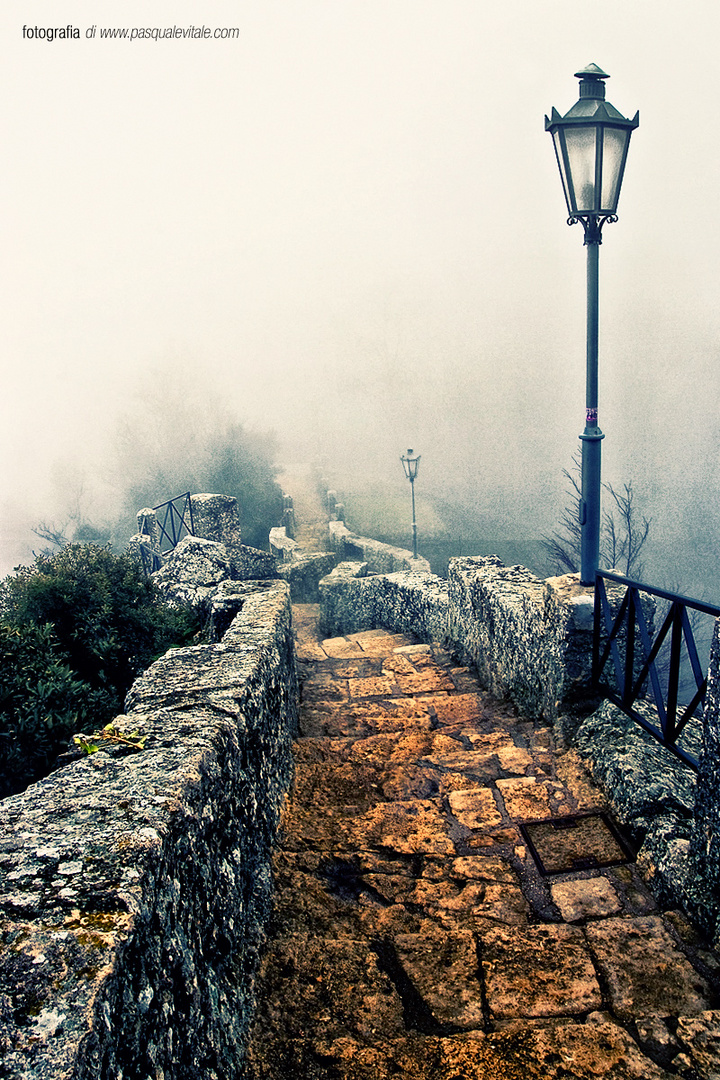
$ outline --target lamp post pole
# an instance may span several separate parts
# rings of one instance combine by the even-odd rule
[[[594,584],[599,561],[601,506],[601,444],[604,436],[598,425],[598,336],[599,314],[599,229],[597,240],[586,240],[587,252],[587,308],[586,411],[584,432],[580,435],[582,445],[581,460],[581,500],[580,513],[581,535],[581,584]]]
[[[581,584],[593,586],[599,563],[601,512],[601,444],[604,436],[598,425],[598,366],[599,246],[602,241],[602,228],[605,223],[617,221],[616,211],[629,146],[630,134],[639,124],[638,114],[631,120],[626,118],[605,99],[605,81],[609,76],[594,63],[575,74],[580,81],[579,100],[566,115],[562,116],[553,108],[550,119],[545,118],[545,127],[552,135],[569,215],[567,224],[582,223],[587,254],[587,329],[585,426],[582,435],[580,519],[581,533]]]
[[[417,545],[417,530],[415,504],[414,489],[414,482],[417,475],[419,465],[420,455],[413,456],[413,448],[407,449],[407,456],[401,454],[401,460],[405,474],[409,480],[411,485],[412,517],[413,557],[416,560],[418,556]]]

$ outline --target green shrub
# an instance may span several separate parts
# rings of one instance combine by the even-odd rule
[[[69,665],[64,661],[50,625],[18,627],[0,623],[0,796],[21,789],[30,781],[43,773],[57,755],[65,749],[71,735],[91,721],[92,716],[104,706],[100,696],[75,676]]]
[[[122,711],[124,698],[134,678],[171,645],[183,644],[199,629],[193,614],[168,606],[158,598],[154,585],[145,579],[136,562],[129,555],[113,555],[108,549],[91,544],[71,544],[52,556],[39,555],[32,566],[20,568],[0,585],[0,788],[17,790],[19,774],[26,775],[25,784],[48,766],[73,733],[88,725],[97,727]]]

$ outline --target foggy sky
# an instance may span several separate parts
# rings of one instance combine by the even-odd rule
[[[554,105],[564,114],[577,98],[575,71],[593,61],[610,74],[606,96],[626,116],[640,110],[640,128],[633,134],[617,224],[606,226],[600,256],[600,424],[605,433],[603,476],[617,485],[631,478],[643,510],[654,518],[655,561],[662,572],[688,557],[687,589],[717,573],[717,401],[720,275],[714,202],[720,187],[716,76],[720,14],[712,0],[610,0],[601,6],[531,0],[274,0],[97,4],[97,0],[7,2],[0,17],[4,160],[2,168],[3,372],[0,573],[20,559],[28,520],[51,516],[69,484],[84,483],[87,498],[102,501],[104,455],[118,416],[132,409],[148,369],[182,372],[189,388],[210,386],[247,426],[278,431],[288,457],[324,455],[342,475],[388,477],[404,498],[398,456],[409,445],[422,451],[425,491],[450,492],[534,532],[550,529],[562,506],[563,478],[584,420],[585,258],[580,225],[569,229],[551,142],[542,120]],[[193,25],[240,28],[239,40],[114,42],[85,39],[86,27]],[[22,26],[79,26],[80,41],[22,40]]]

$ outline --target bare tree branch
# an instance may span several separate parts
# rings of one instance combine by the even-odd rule
[[[626,482],[620,492],[610,484],[603,484],[612,501],[610,507],[603,512],[600,560],[602,565],[620,570],[625,576],[641,577],[644,569],[640,556],[650,531],[651,520],[637,513],[632,482]],[[566,493],[567,501],[561,515],[558,530],[542,539],[542,544],[555,568],[563,573],[579,571],[581,559],[581,544],[580,505],[582,496],[581,481],[581,456],[577,451],[573,456],[573,470],[563,470],[563,474],[569,483]]]

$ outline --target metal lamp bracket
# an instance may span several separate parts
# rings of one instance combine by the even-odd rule
[[[571,225],[579,222],[583,225],[584,233],[584,245],[594,244],[598,245],[602,243],[602,237],[601,232],[603,225],[607,222],[614,223],[618,220],[617,215],[613,214],[599,215],[592,214],[588,215],[578,215],[569,216],[566,224]]]

